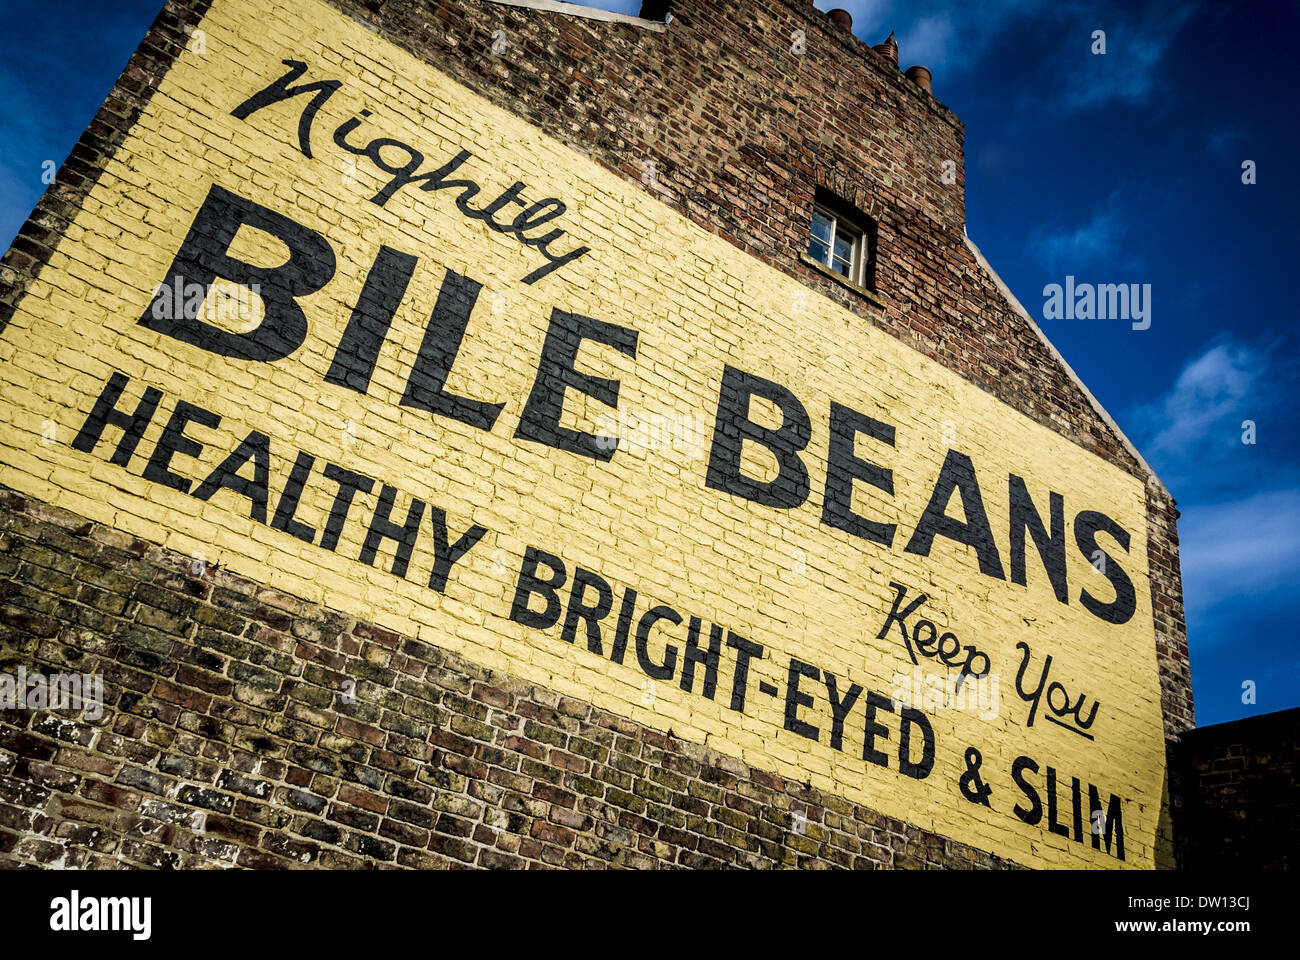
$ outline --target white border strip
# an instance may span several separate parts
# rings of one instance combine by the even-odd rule
[[[554,12],[606,22],[623,23],[658,32],[666,31],[668,25],[642,18],[603,10],[574,3],[558,2],[558,0],[485,0],[488,2],[549,12]]]
[[[1166,495],[1170,495],[1168,489],[1118,425],[1077,375],[980,251],[963,229],[964,240],[977,262],[993,281],[1006,300],[1046,346],[1072,380],[1085,395],[1096,412],[1114,432],[1148,476]]]

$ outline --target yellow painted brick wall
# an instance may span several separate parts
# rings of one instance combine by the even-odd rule
[[[1161,804],[1164,748],[1147,570],[1143,484],[680,217],[646,194],[315,0],[217,0],[202,24],[202,40],[183,53],[0,338],[0,483],[290,592],[409,633],[497,668],[867,804],[913,824],[1033,866],[1151,866]],[[333,280],[301,302],[310,325],[304,346],[272,364],[223,358],[138,325],[213,183],[286,215],[327,237],[338,260]],[[415,497],[447,511],[453,539],[475,522],[491,531],[454,569],[445,596],[426,587],[434,551],[427,519],[405,580],[390,573],[391,541],[372,567],[357,560],[379,490],[358,497],[338,549],[332,553],[249,518],[249,501],[225,489],[206,502],[141,478],[142,467],[178,399],[221,414],[220,428],[188,427],[204,449],[196,461],[177,455],[172,470],[201,480],[254,428],[272,436],[272,510],[299,449],[318,458],[297,518],[320,530],[334,493],[318,472],[327,460],[397,487],[396,521]],[[743,714],[728,707],[734,659],[725,647],[715,700],[679,687],[607,658],[615,615],[604,621],[606,655],[560,641],[560,628],[530,630],[508,618],[521,558],[530,544],[599,574],[618,591],[634,586],[646,607],[662,603],[762,644]],[[1133,536],[1126,554],[1104,539],[1137,587],[1137,613],[1121,626],[1100,621],[1078,603],[1081,587],[1108,599],[1108,583],[1069,542],[1070,604],[1057,602],[1031,543],[1026,588],[980,574],[973,551],[939,537],[929,558],[903,552],[950,446],[972,457],[1004,567],[1009,560],[1007,474],[1021,475],[1044,516],[1050,490],[1064,494],[1067,524],[1080,509],[1104,511]],[[830,747],[826,687],[806,679],[800,719],[821,728],[816,742],[783,726],[786,671],[792,656],[887,697],[912,664],[896,632],[877,640],[894,596],[891,579],[931,596],[922,613],[988,653],[999,696],[997,710],[926,709],[937,743],[934,771],[917,781],[896,769],[898,716],[882,713],[889,766],[864,761],[862,699],[846,723],[842,751]],[[553,307],[638,330],[636,357],[584,342],[578,367],[620,382],[618,414],[690,425],[698,442],[641,448],[625,441],[607,464],[514,438]],[[800,508],[777,511],[706,487],[707,455],[724,364],[773,380],[794,392],[812,416],[811,496]],[[370,109],[352,141],[388,136],[419,149],[429,170],[466,148],[474,155],[458,173],[482,184],[481,204],[521,180],[529,200],[556,196],[568,203],[558,253],[586,243],[591,252],[529,286],[520,280],[545,262],[538,252],[459,213],[449,192],[399,191],[382,209],[368,200],[390,178],[331,142],[336,127]],[[491,433],[398,404],[446,268],[484,284],[446,390],[506,405]],[[854,510],[900,526],[892,548],[880,547],[820,523],[831,400],[898,427],[895,449],[859,440],[858,454],[894,468],[894,497],[857,483]],[[323,381],[336,345],[382,243],[420,257],[366,395]],[[1016,818],[1011,765],[1021,754],[1035,758],[1040,796],[1047,765],[1062,778],[1060,822],[1069,824],[1069,778],[1122,797],[1126,860]],[[163,390],[164,401],[128,468],[109,463],[115,429],[89,454],[68,445],[114,370],[131,378],[120,406],[132,409],[147,385]],[[1051,654],[1051,679],[1099,704],[1091,740],[1039,718],[1031,728],[1015,685],[1020,641],[1032,646],[1031,679]],[[297,149],[303,96],[236,119],[230,110],[284,73],[285,58],[309,64],[304,81],[342,80],[314,122],[311,159]],[[599,433],[613,410],[569,390],[564,425]],[[980,750],[990,806],[970,802],[959,788],[969,746]],[[231,253],[273,267],[285,251],[245,231]],[[745,470],[760,480],[773,467],[761,449],[746,445]],[[652,653],[685,642],[685,627],[659,626]],[[760,695],[759,680],[780,688],[781,697]],[[775,425],[756,401],[753,418]]]

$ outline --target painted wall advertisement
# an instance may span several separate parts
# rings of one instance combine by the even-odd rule
[[[864,321],[683,218],[645,192],[314,0],[216,2],[97,185],[0,339],[0,483],[248,577],[385,626],[982,849],[1034,866],[1151,866],[1161,806],[1164,757],[1141,482],[1025,417]]]

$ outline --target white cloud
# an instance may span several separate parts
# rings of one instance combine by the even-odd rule
[[[913,63],[923,64],[935,69],[941,69],[948,64],[949,46],[957,31],[951,16],[947,14],[924,17],[918,21],[899,38],[900,56],[908,62],[900,65],[904,67]]]
[[[1100,263],[1112,268],[1120,266],[1116,256],[1126,228],[1117,189],[1092,215],[1086,223],[1072,227],[1041,227],[1032,232],[1029,244],[1032,254],[1050,271],[1068,273],[1080,276],[1090,266]]]
[[[1227,124],[1212,131],[1207,144],[1209,151],[1218,156],[1228,156],[1233,150],[1237,144],[1244,140],[1244,132],[1238,127],[1232,124]]]
[[[1267,350],[1219,341],[1186,366],[1166,395],[1154,404],[1138,409],[1138,420],[1149,440],[1144,445],[1149,455],[1155,458],[1182,461],[1198,459],[1208,437],[1221,435],[1226,444],[1240,445],[1240,417],[1268,366]]]
[[[1186,509],[1178,521],[1185,601],[1189,614],[1201,614],[1228,597],[1239,597],[1248,606],[1249,597],[1295,584],[1300,575],[1300,489],[1284,489],[1262,492],[1241,500]],[[1263,629],[1244,615],[1241,621],[1252,629]]]
[[[1125,16],[1099,17],[1094,29],[1103,30],[1106,37],[1106,54],[1092,54],[1091,45],[1082,42],[1092,37],[1091,29],[1069,56],[1069,61],[1078,65],[1066,75],[1064,105],[1069,109],[1099,108],[1112,102],[1144,103],[1149,99],[1161,77],[1159,66],[1176,33],[1195,11],[1196,5],[1192,3],[1170,8],[1166,5],[1149,9],[1139,22]]]

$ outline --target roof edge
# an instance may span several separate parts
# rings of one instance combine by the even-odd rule
[[[576,3],[562,2],[555,0],[487,0],[491,2],[516,7],[528,8],[541,11],[561,13],[573,16],[602,21],[627,24],[657,32],[664,32],[667,28],[667,23],[653,21],[643,18],[595,8]]]
[[[1167,487],[1119,426],[1076,373],[991,265],[963,228],[963,239],[978,263],[1022,320],[1026,322],[1062,367],[1076,386],[1081,390],[1095,411],[1114,432],[1125,448],[1134,458],[1147,475],[1148,479],[1154,482],[1163,493],[1173,499]]]

